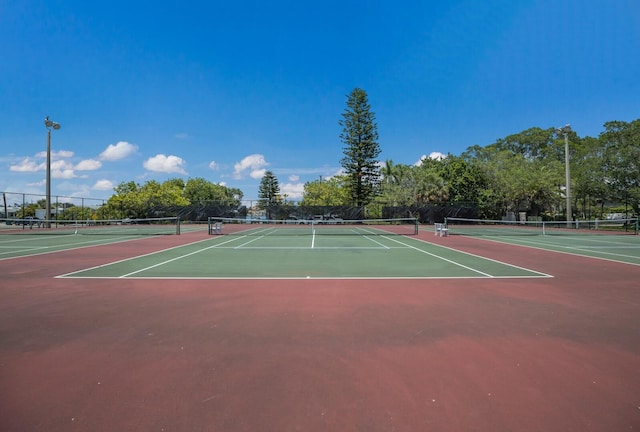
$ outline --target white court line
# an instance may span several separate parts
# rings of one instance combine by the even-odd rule
[[[363,237],[377,244],[383,248],[387,250],[391,249],[391,248],[381,243],[376,240],[373,239],[368,236],[364,235],[366,236]]]
[[[4,246],[0,245],[0,249],[16,250],[17,249],[43,249],[50,248],[50,246],[24,246],[14,245]]]
[[[34,235],[30,237],[24,237],[24,235],[23,235],[18,238],[13,239],[4,239],[0,241],[0,244],[11,244],[19,242],[29,241],[33,241],[36,239],[48,239],[45,237],[43,238],[43,236],[37,237]],[[12,236],[18,236],[18,234],[7,234],[7,237]]]
[[[37,251],[45,249],[50,249],[50,246],[30,246],[32,247],[26,246],[0,246],[0,249],[8,249],[5,251],[0,252],[0,255],[6,255],[14,253],[20,253],[32,251]],[[22,255],[25,256],[30,256],[28,255]]]
[[[37,240],[55,240],[63,238],[77,238],[77,236],[71,233],[63,234],[57,234],[54,233],[50,234],[43,234],[23,235],[19,238],[11,239],[3,239],[0,244],[4,245],[7,244],[11,245],[20,242],[34,242]],[[21,234],[12,234],[6,236],[17,236]]]
[[[640,249],[640,244],[638,245],[614,246],[599,245],[593,246],[588,246],[584,245],[580,246],[580,249],[586,250],[611,249]]]
[[[277,228],[271,227],[266,227],[264,228],[252,228],[240,231],[233,233],[228,234],[231,235],[237,235],[241,234],[243,236],[254,236],[258,234],[268,235],[277,231]],[[248,233],[246,234],[242,234],[243,233]]]
[[[547,276],[528,276],[524,275],[504,276],[489,276],[477,276],[382,276],[378,277],[364,276],[312,276],[314,277],[301,276],[283,277],[277,276],[273,277],[249,276],[200,276],[196,277],[190,276],[141,276],[127,277],[127,279],[136,280],[219,280],[223,281],[228,280],[254,280],[258,281],[265,280],[471,280],[502,279],[531,279],[545,277]],[[81,276],[72,278],[76,279],[96,279],[121,280],[124,276]]]
[[[378,246],[317,246],[313,247],[307,246],[251,246],[247,247],[242,247],[241,250],[309,250],[313,249],[318,250],[369,250],[394,249],[406,249],[406,247],[386,247],[382,248]],[[217,249],[239,249],[239,247],[231,246],[224,246]]]
[[[252,239],[240,245],[234,247],[234,249],[238,249],[242,248],[247,245],[265,237],[264,235]],[[231,242],[232,240],[228,241]],[[223,242],[222,244],[224,244]]]
[[[573,247],[565,247],[566,249],[587,252],[591,252],[600,255],[607,255],[615,257],[635,259],[640,259],[638,256],[634,255],[629,255],[610,252],[608,252],[597,250],[593,250],[593,248]]]
[[[547,245],[559,248],[588,248],[593,247],[582,244],[575,246],[564,246],[564,243],[575,241],[599,244],[599,247],[610,247],[614,248],[628,246],[635,246],[634,244],[621,241],[605,240],[591,237],[561,236],[544,236],[539,240],[529,240],[523,239],[520,241],[527,243]],[[506,236],[514,241],[518,241],[518,237]],[[623,236],[619,239],[623,238],[628,239],[632,236]],[[550,240],[549,237],[553,238],[557,241]]]

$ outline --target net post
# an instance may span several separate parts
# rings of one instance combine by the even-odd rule
[[[180,230],[181,221],[179,215],[176,220],[176,235],[180,235],[181,231]]]
[[[415,227],[414,231],[414,235],[418,235],[419,233],[419,221],[417,217],[415,218],[414,219],[414,225]]]

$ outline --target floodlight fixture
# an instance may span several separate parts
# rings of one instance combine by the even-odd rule
[[[49,129],[53,128],[55,130],[59,130],[61,126],[60,125],[60,124],[49,119],[49,117],[47,116],[44,121],[45,127],[47,127]]]

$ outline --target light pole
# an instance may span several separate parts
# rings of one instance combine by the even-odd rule
[[[565,163],[566,185],[565,193],[566,197],[566,213],[567,227],[571,227],[572,217],[571,203],[570,182],[570,162],[568,142],[568,135],[572,130],[570,125],[566,124],[564,127],[556,129],[556,134],[564,136],[565,148]]]
[[[46,227],[50,228],[51,226],[50,222],[51,210],[51,129],[57,130],[60,129],[60,124],[52,121],[47,116],[44,121],[45,126],[48,130],[47,135],[47,143],[46,166],[46,202],[45,213]]]

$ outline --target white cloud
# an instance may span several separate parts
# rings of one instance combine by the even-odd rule
[[[51,161],[51,170],[54,171],[69,170],[73,170],[73,166],[69,161],[61,160]]]
[[[287,199],[293,199],[302,198],[304,190],[304,183],[286,183],[280,185],[280,191],[281,195],[287,195]]]
[[[15,165],[11,165],[9,169],[14,172],[36,172],[40,170],[40,165],[36,164],[33,160],[29,158],[25,158],[19,163]]]
[[[264,167],[270,165],[266,161],[263,155],[259,154],[253,154],[244,158],[239,162],[234,165],[234,171],[233,176],[235,179],[239,179],[243,177],[244,173],[249,169],[249,176],[253,178],[260,178],[264,175],[265,171]]]
[[[73,169],[52,169],[51,174],[52,178],[57,179],[69,179],[77,177]]]
[[[227,183],[225,182],[219,182],[218,184],[221,186],[227,186]]]
[[[51,154],[52,159],[63,158],[69,158],[74,156],[74,152],[72,151],[61,150],[57,152],[53,151]]]
[[[76,170],[83,171],[93,171],[98,169],[102,167],[102,163],[98,160],[88,159],[89,160],[84,160],[78,163],[75,167]]]
[[[65,150],[61,150],[59,151],[51,151],[50,155],[52,160],[60,159],[65,158],[69,158],[74,156],[74,152],[72,151]],[[41,151],[43,152],[38,152],[35,156],[35,157],[42,158],[46,158],[47,154],[46,151]]]
[[[185,132],[181,132],[183,133],[177,133],[175,136],[175,138],[180,139],[185,139],[189,138],[189,135]]]
[[[110,161],[115,161],[123,159],[133,154],[138,150],[138,146],[127,142],[121,141],[116,144],[110,144],[99,156],[99,160]]]
[[[299,180],[299,176],[297,175],[290,175],[288,179],[292,182],[297,182]]]
[[[422,155],[418,161],[414,163],[414,166],[419,166],[421,165],[423,160],[428,159],[442,160],[443,159],[447,157],[446,154],[444,154],[440,152],[431,152],[428,156],[426,155]]]
[[[75,173],[73,165],[69,161],[61,160],[56,160],[51,162],[51,174],[52,178],[57,179],[69,179],[77,177]],[[42,164],[43,167],[46,164]]]
[[[214,171],[219,169],[219,163],[218,165],[215,161],[211,161],[209,164],[209,168]]]
[[[13,165],[10,165],[9,170],[15,172],[29,172],[46,171],[46,161],[38,163],[32,157],[27,157],[18,163]],[[72,169],[73,167],[70,163],[63,160],[63,159],[73,157],[74,153],[75,152],[63,150],[56,152],[51,152],[51,167],[52,171],[58,169]],[[46,152],[37,152],[35,158],[46,158],[47,154]]]
[[[144,168],[150,171],[157,172],[187,174],[183,167],[187,163],[182,158],[172,155],[167,156],[163,154],[159,154],[150,158],[143,163]]]
[[[260,169],[258,170],[254,170],[249,173],[249,176],[254,179],[259,179],[263,178],[266,172],[266,169]]]
[[[70,179],[79,177],[75,172],[76,170],[83,171],[91,171],[99,169],[102,165],[99,161],[91,159],[80,161],[75,167],[72,162],[66,159],[73,157],[74,152],[65,150],[51,153],[51,162],[50,166],[52,179]],[[8,168],[14,172],[33,172],[46,171],[46,161],[38,163],[32,158],[25,158],[17,164],[12,165]],[[46,157],[46,152],[38,152],[35,158]]]
[[[99,180],[93,185],[92,189],[97,190],[111,190],[115,187],[111,181],[104,179],[100,180]]]

